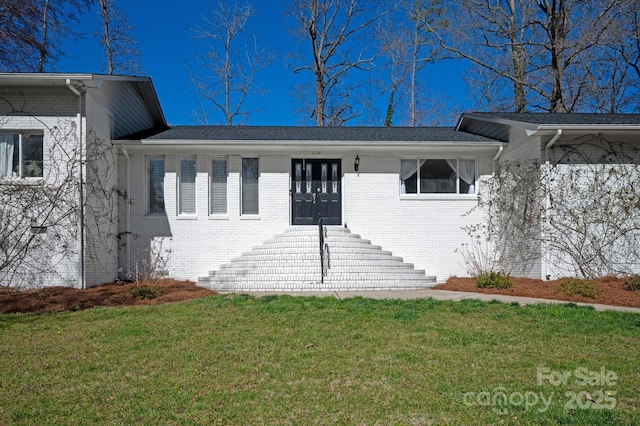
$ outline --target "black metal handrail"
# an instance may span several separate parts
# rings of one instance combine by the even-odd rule
[[[319,251],[320,257],[321,283],[324,283],[325,269],[324,264],[324,235],[322,221],[322,217],[320,217],[318,221],[319,231]]]

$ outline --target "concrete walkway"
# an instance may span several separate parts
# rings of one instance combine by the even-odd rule
[[[490,301],[495,300],[506,303],[517,303],[522,306],[537,303],[560,304],[574,303],[579,306],[592,306],[595,310],[600,311],[610,310],[636,313],[640,313],[640,308],[625,307],[597,304],[570,302],[565,301],[501,295],[429,289],[414,290],[344,291],[306,291],[302,292],[288,291],[268,291],[242,292],[258,297],[268,295],[314,296],[334,296],[341,299],[357,296],[374,299],[405,299],[432,298],[436,300],[447,300],[458,301],[466,299],[475,299],[485,301]]]

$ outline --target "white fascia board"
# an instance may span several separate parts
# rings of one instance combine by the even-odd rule
[[[351,141],[303,140],[187,140],[165,139],[154,139],[152,140],[140,140],[141,145],[166,145],[187,146],[191,145],[200,146],[204,145],[221,146],[253,146],[270,147],[291,146],[346,147],[351,146],[408,147],[422,147],[427,146],[442,147],[446,146],[465,147],[497,147],[503,144],[499,141],[475,142],[453,141]]]
[[[545,136],[554,135],[558,130],[562,130],[564,134],[571,133],[591,133],[598,132],[596,133],[611,132],[640,132],[640,125],[621,124],[619,125],[599,125],[595,124],[583,125],[540,125],[536,131],[530,132],[527,131],[527,136]]]
[[[93,74],[63,73],[0,73],[0,86],[62,86],[66,85],[68,80],[85,84],[86,86],[99,88],[103,81],[147,82],[152,80],[148,77],[136,77]]]
[[[557,131],[558,129],[562,129],[566,131],[599,131],[597,130],[606,131],[640,131],[640,124],[569,124],[565,125],[561,124],[556,124],[552,125],[542,125],[538,126],[538,132],[547,131]]]

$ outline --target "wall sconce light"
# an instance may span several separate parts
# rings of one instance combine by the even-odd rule
[[[360,160],[358,155],[356,155],[356,157],[354,161],[354,168],[355,172],[358,172],[360,163]]]

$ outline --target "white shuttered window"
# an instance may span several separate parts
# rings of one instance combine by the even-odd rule
[[[255,215],[259,214],[259,158],[242,158],[242,184],[241,193],[242,199],[241,214],[246,215]]]
[[[211,159],[210,182],[210,214],[227,214],[227,188],[228,166],[228,162],[226,157],[216,157]]]
[[[165,212],[164,193],[165,158],[161,156],[155,156],[153,157],[147,157],[147,214],[162,214]]]
[[[178,202],[178,213],[181,215],[196,215],[196,156],[190,156],[188,157],[179,157],[178,161],[179,179]]]

